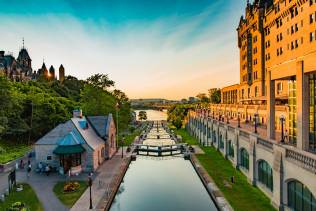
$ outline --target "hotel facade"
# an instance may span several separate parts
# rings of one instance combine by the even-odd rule
[[[244,173],[252,184],[258,187],[270,198],[273,205],[281,210],[316,210],[316,77],[316,0],[256,0],[252,3],[247,3],[245,15],[241,17],[237,28],[238,36],[238,46],[240,50],[240,84],[222,88],[222,104],[211,105],[207,108],[199,108],[190,112],[187,128],[191,134],[198,138],[202,144],[214,146],[239,169]]]

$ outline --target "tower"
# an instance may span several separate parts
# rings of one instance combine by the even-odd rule
[[[32,70],[31,63],[32,61],[24,45],[24,38],[23,41],[23,45],[19,53],[17,60],[17,62],[21,68],[23,72],[27,75],[28,75],[32,74]]]
[[[61,64],[59,68],[59,80],[62,84],[65,78],[65,70],[62,64]]]
[[[52,64],[51,67],[49,69],[49,78],[50,80],[54,80],[55,78],[55,70]]]

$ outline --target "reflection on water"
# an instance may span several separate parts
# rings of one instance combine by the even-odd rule
[[[152,121],[156,121],[167,120],[167,110],[162,111],[152,110],[143,110],[146,111],[147,115],[147,120]],[[135,110],[136,114],[137,121],[138,119],[138,115],[139,111],[142,111],[140,110]]]
[[[164,210],[169,211],[208,211],[217,210],[211,199],[191,164],[189,160],[184,160],[181,156],[153,157],[138,156],[136,161],[132,162],[119,189],[119,194],[117,194],[111,207],[110,211],[160,211]]]

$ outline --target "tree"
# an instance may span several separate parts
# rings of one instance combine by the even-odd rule
[[[209,102],[210,100],[205,93],[200,93],[195,97],[199,98],[200,102]]]
[[[211,103],[217,104],[221,103],[221,92],[218,88],[218,90],[214,91],[211,96]]]
[[[139,120],[143,121],[141,120],[147,120],[147,115],[146,111],[139,111],[139,112],[138,116]]]
[[[95,87],[102,88],[100,89],[107,90],[109,88],[114,86],[115,84],[115,82],[109,79],[108,75],[106,74],[96,74],[91,76],[87,79],[87,81],[88,83]]]

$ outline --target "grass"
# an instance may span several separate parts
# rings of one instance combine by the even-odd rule
[[[125,136],[124,146],[128,146],[131,145],[135,138],[135,137],[140,135],[141,131],[140,129],[135,129],[134,132]]]
[[[11,161],[23,156],[31,149],[31,146],[26,146],[28,145],[22,144],[10,143],[6,141],[0,141],[0,164],[4,164]]]
[[[197,140],[193,137],[183,128],[180,128],[182,129],[176,130],[174,128],[175,133],[179,135],[181,135],[182,139],[182,140],[190,145],[197,145],[199,144]]]
[[[53,190],[55,194],[63,204],[70,208],[75,204],[75,203],[81,196],[84,192],[88,186],[88,183],[85,181],[77,181],[80,185],[79,189],[77,191],[70,193],[64,193],[63,190],[65,182],[60,182],[56,183],[53,189]]]
[[[276,210],[271,204],[270,199],[263,194],[257,187],[255,187],[248,183],[247,178],[239,171],[234,168],[229,160],[225,159],[220,152],[219,152],[213,147],[201,147],[206,154],[196,155],[198,159],[201,164],[206,170],[218,187],[222,192],[233,208],[237,211],[253,211],[251,210],[261,211]],[[190,144],[197,144],[197,140],[186,132],[183,128],[182,130],[175,131],[180,135],[181,135],[184,141]],[[235,183],[230,183],[230,179],[231,175],[235,177]],[[228,182],[232,186],[230,187],[224,186]]]
[[[19,192],[16,192],[15,190],[6,198],[4,202],[0,202],[0,210],[5,210],[9,208],[13,203],[17,202],[21,202],[25,203],[29,210],[34,211],[42,211],[44,210],[42,204],[41,204],[32,188],[27,184],[23,183],[23,191]]]

